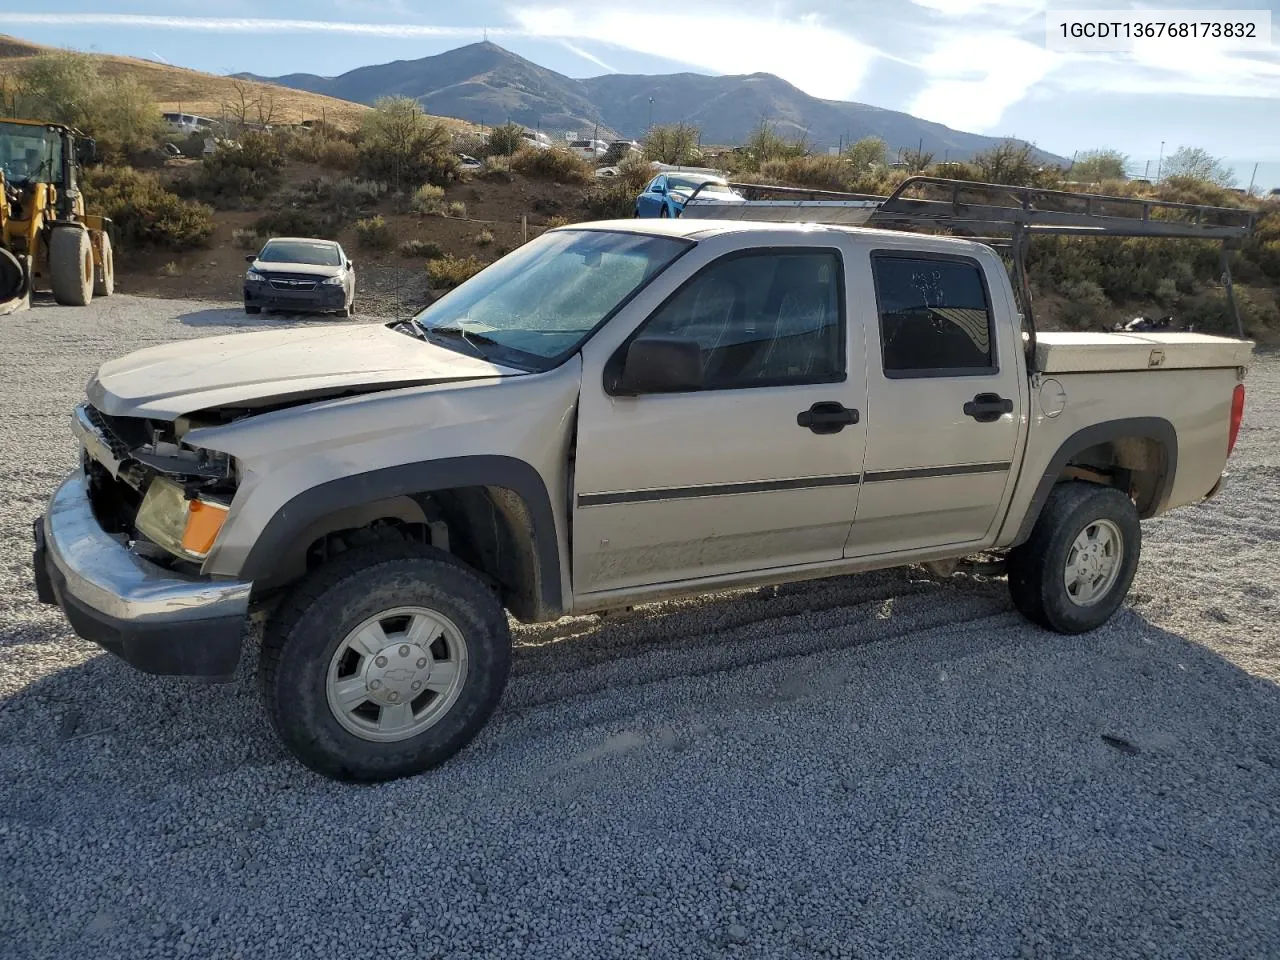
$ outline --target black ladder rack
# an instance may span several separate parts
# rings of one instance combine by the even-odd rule
[[[1227,295],[1239,337],[1245,336],[1232,284],[1227,250],[1252,235],[1257,215],[1249,210],[1139,198],[1080,193],[1035,187],[983,183],[920,175],[909,177],[888,196],[742,183],[728,184],[746,199],[739,201],[699,197],[702,187],[696,189],[684,206],[683,217],[778,222],[810,222],[900,230],[945,229],[1006,252],[1013,260],[1015,285],[1027,330],[1029,369],[1035,360],[1035,328],[1025,264],[1027,247],[1031,236],[1098,236],[1212,240],[1222,243],[1221,258]]]

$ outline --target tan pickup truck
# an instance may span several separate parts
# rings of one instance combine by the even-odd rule
[[[1003,261],[985,242],[866,228],[694,218],[588,223],[546,232],[405,322],[319,326],[194,340],[144,350],[101,366],[73,420],[84,463],[58,487],[36,529],[36,581],[42,599],[60,604],[76,631],[149,673],[226,677],[235,671],[251,614],[265,617],[259,669],[267,713],[282,739],[304,764],[335,778],[374,780],[416,773],[444,761],[475,736],[500,701],[511,662],[507,612],[526,622],[747,585],[795,581],[1002,550],[1014,606],[1037,624],[1066,634],[1097,628],[1122,604],[1140,556],[1140,521],[1213,495],[1240,427],[1251,342],[1196,334],[1028,334]]]

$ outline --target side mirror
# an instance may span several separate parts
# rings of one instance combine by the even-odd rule
[[[651,393],[698,391],[703,387],[702,352],[700,344],[692,338],[667,336],[642,336],[629,344],[621,374],[612,392],[624,395]]]
[[[354,269],[355,265],[354,261],[347,260],[346,267],[349,269]]]
[[[255,262],[257,258],[257,254],[249,254],[245,255],[245,262],[251,263]]]
[[[78,163],[83,164],[93,163],[97,159],[96,146],[96,141],[91,138],[80,138],[76,143],[76,158]]]

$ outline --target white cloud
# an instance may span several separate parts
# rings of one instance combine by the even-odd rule
[[[1006,109],[1024,98],[1030,89],[1040,82],[1062,63],[1062,57],[1036,45],[1004,33],[966,33],[952,36],[941,41],[917,65],[931,78],[906,109],[914,115],[959,129],[980,132],[996,131]]]
[[[914,5],[928,9],[947,17],[975,17],[990,16],[1015,17],[1022,19],[1030,18],[1044,11],[1047,7],[1047,3],[1025,0],[912,0]]]
[[[24,13],[0,13],[0,24],[22,26],[91,26],[178,29],[202,32],[233,33],[326,33],[403,38],[440,37],[479,38],[483,33],[483,27],[438,26],[407,23],[356,23],[344,21],[329,21],[236,17],[193,17],[84,13],[62,14]],[[524,35],[524,31],[505,30],[500,28],[488,30],[490,35]]]
[[[774,73],[814,96],[845,100],[856,94],[871,63],[880,52],[811,14],[793,18],[737,12],[731,8],[716,9],[700,8],[685,3],[663,7],[652,3],[632,9],[612,8],[605,4],[590,8],[519,6],[509,11],[524,36],[591,40],[683,62],[722,74]]]

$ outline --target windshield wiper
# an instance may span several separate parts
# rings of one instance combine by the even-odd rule
[[[474,331],[470,331],[457,324],[426,326],[415,321],[418,327],[428,336],[434,334],[444,337],[461,339],[476,357],[488,360],[487,354],[479,347],[480,343],[495,346],[502,346],[499,342],[485,334]]]

